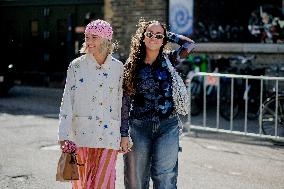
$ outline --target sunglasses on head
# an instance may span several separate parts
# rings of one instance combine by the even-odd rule
[[[153,36],[157,39],[163,39],[165,36],[163,34],[157,33],[158,34],[154,34],[151,32],[145,32],[144,35],[149,38],[152,38]]]

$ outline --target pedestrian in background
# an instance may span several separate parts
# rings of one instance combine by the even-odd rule
[[[120,135],[122,94],[123,72],[123,64],[119,61],[112,57],[113,44],[112,43],[112,36],[113,32],[110,24],[102,20],[95,20],[87,25],[85,31],[85,41],[81,50],[82,56],[72,61],[67,71],[67,77],[59,117],[60,119],[58,135],[61,146],[67,141],[71,141],[75,143],[77,147],[76,151],[78,164],[83,166],[78,166],[79,176],[79,180],[72,182],[72,189],[90,189],[97,188],[104,189],[106,188],[111,189],[115,188],[115,183],[116,175],[115,168],[117,156],[120,146],[121,139]]]
[[[188,113],[188,100],[185,86],[182,80],[176,73],[174,66],[181,60],[188,56],[195,46],[194,42],[190,39],[184,36],[175,34],[167,31],[165,25],[157,21],[148,21],[140,20],[138,26],[136,33],[132,38],[131,43],[130,55],[125,65],[123,89],[124,89],[122,112],[122,121],[121,134],[122,138],[130,136],[133,141],[132,151],[124,155],[125,167],[125,185],[126,189],[145,189],[149,188],[149,181],[151,177],[155,189],[172,189],[177,188],[179,135],[178,113],[184,115]],[[173,42],[179,44],[180,48],[174,51],[166,52],[165,46],[169,42]]]

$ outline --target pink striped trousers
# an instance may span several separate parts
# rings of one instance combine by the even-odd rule
[[[115,169],[118,151],[110,149],[96,148],[81,147],[76,150],[77,156],[77,160],[79,164],[83,164],[82,166],[78,166],[79,174],[79,181],[72,181],[72,189],[115,189],[116,171]]]

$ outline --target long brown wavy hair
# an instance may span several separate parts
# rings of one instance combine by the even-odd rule
[[[145,58],[146,58],[146,47],[143,41],[145,37],[144,34],[149,25],[153,23],[158,23],[163,27],[165,36],[163,41],[163,45],[161,46],[159,56],[164,50],[164,48],[167,43],[166,31],[167,33],[166,25],[156,20],[146,21],[144,19],[140,19],[137,26],[138,28],[134,36],[132,36],[130,50],[129,58],[127,60],[125,65],[124,66],[124,77],[123,88],[125,93],[126,91],[126,94],[131,95],[135,94],[136,81],[135,79],[138,71],[139,65],[143,63]]]

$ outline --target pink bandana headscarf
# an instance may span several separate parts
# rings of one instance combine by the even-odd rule
[[[91,22],[87,25],[85,30],[85,34],[88,33],[95,35],[97,35],[103,38],[110,40],[112,39],[112,35],[113,33],[112,28],[108,22],[98,19],[96,20]]]

